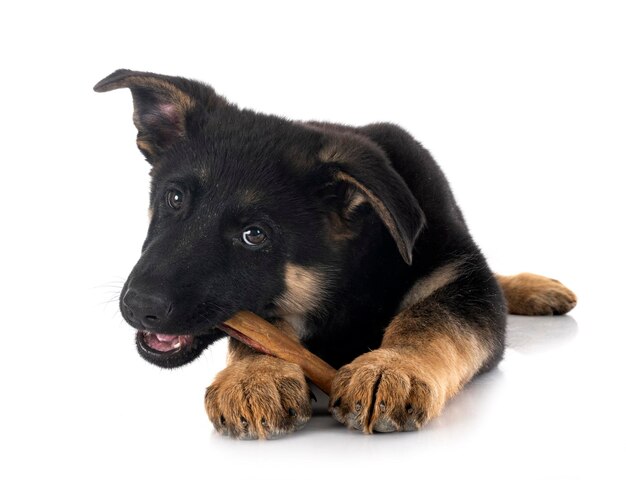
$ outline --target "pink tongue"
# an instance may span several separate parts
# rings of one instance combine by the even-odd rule
[[[155,334],[157,338],[160,342],[171,342],[179,336],[175,335],[159,334],[157,334],[159,333]]]
[[[189,345],[193,340],[193,336],[189,335],[173,335],[156,333],[144,332],[144,340],[149,347],[160,352],[168,352]]]
[[[177,348],[175,345],[179,344],[182,338],[176,335],[158,334],[148,333],[143,336],[148,346],[153,349],[162,352],[168,352]]]

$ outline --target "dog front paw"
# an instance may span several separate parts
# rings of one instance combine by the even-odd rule
[[[417,430],[431,418],[438,414],[442,406],[432,388],[419,377],[419,364],[392,350],[380,349],[362,355],[339,370],[333,382],[329,405],[332,415],[340,422],[351,428],[367,433]]]
[[[312,413],[310,394],[303,372],[298,366],[273,357],[260,355],[237,361],[220,372],[213,383],[207,389],[205,397],[205,407],[210,420],[219,433],[242,439],[273,438],[287,434],[303,427],[310,418]]]

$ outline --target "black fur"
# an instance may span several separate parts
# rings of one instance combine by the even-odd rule
[[[240,109],[222,99],[208,86],[180,78],[121,70],[102,80],[94,89],[104,91],[128,86],[133,94],[140,147],[153,167],[150,203],[153,215],[141,257],[122,290],[120,307],[125,319],[137,329],[195,336],[197,345],[187,347],[186,354],[143,356],[162,367],[178,366],[196,357],[204,347],[222,335],[214,327],[239,310],[249,310],[269,319],[278,317],[276,302],[286,289],[284,273],[287,263],[314,269],[324,275],[323,299],[307,314],[303,344],[337,368],[380,344],[384,330],[397,311],[401,300],[417,279],[457,259],[466,259],[461,277],[439,294],[443,304],[473,325],[494,349],[485,369],[492,367],[502,356],[506,307],[499,287],[469,232],[445,178],[427,150],[397,125],[376,124],[358,128],[313,122],[303,123]],[[144,297],[138,312],[150,301],[161,313],[150,322],[131,314],[125,302],[129,291]],[[250,225],[261,226],[269,238],[261,247],[251,248],[241,240],[242,232]],[[184,194],[183,204],[177,211],[168,206],[168,190]],[[367,201],[349,210],[350,201],[364,192]]]

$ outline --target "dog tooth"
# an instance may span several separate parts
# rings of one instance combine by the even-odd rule
[[[180,348],[181,344],[181,343],[180,339],[175,342],[177,343],[174,343],[173,348]]]

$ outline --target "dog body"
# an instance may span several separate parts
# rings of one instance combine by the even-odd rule
[[[564,313],[574,307],[575,295],[556,281],[527,273],[513,277],[495,277],[472,238],[445,178],[430,154],[404,130],[392,124],[376,124],[358,128],[317,122],[297,122],[240,109],[225,100],[204,84],[176,77],[120,70],[95,85],[97,92],[129,87],[133,95],[139,148],[152,165],[151,223],[141,257],[122,290],[119,304],[124,318],[136,329],[140,355],[159,366],[173,367],[188,363],[223,334],[214,327],[239,310],[249,310],[266,317],[339,370],[330,396],[330,411],[341,423],[364,432],[416,430],[440,412],[446,402],[477,374],[495,366],[503,355],[507,306],[512,313],[531,314]],[[205,402],[208,415],[218,431],[238,437],[254,438],[280,435],[302,427],[311,415],[308,387],[300,367],[258,353],[231,339],[228,366],[207,390]]]

